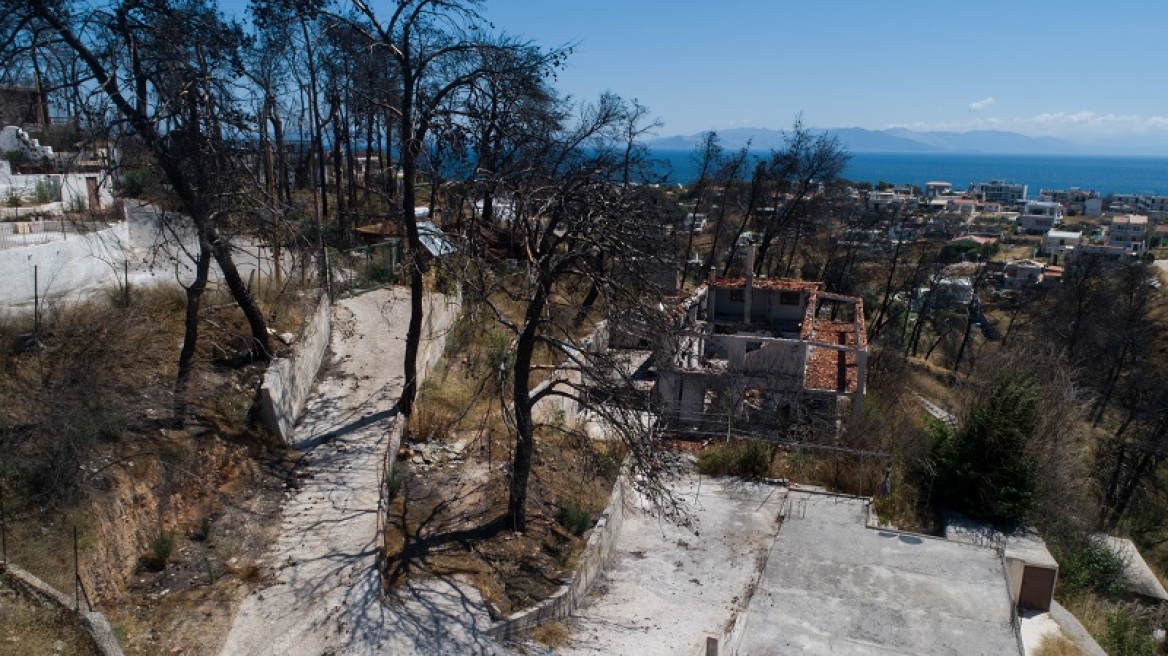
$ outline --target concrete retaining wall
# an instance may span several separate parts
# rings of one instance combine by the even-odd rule
[[[294,346],[292,357],[273,360],[269,366],[260,389],[260,415],[268,430],[286,444],[291,436],[295,425],[300,417],[328,349],[331,335],[331,305],[326,295],[322,296],[313,315],[301,336]]]
[[[451,327],[458,318],[461,311],[462,303],[461,293],[457,296],[446,296],[438,294],[428,294],[424,301],[423,339],[419,349],[418,374],[418,386],[420,387],[444,353],[446,338]],[[377,513],[378,526],[375,542],[378,553],[378,572],[384,572],[384,521],[388,500],[388,487],[384,481],[393,471],[404,430],[404,418],[399,414],[395,414],[383,460],[379,484],[379,505]]]
[[[8,562],[6,568],[0,569],[0,573],[20,587],[27,593],[43,601],[70,612],[74,610],[75,600],[54,588],[37,577]],[[82,610],[77,613],[81,624],[92,640],[99,654],[103,656],[122,656],[123,653],[108,622],[101,613]]]
[[[620,533],[624,516],[624,500],[627,484],[623,473],[615,484],[608,506],[593,528],[579,560],[579,566],[568,581],[548,599],[533,607],[511,615],[488,628],[485,633],[499,640],[509,640],[545,621],[568,617],[587,595],[607,563]]]
[[[461,312],[462,303],[461,294],[457,296],[448,296],[440,294],[426,294],[424,302],[424,308],[422,333],[417,370],[419,389],[429,373],[438,362],[444,353],[447,334]]]

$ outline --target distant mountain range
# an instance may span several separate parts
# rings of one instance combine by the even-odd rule
[[[1099,154],[1099,149],[1051,137],[1031,137],[1011,132],[982,130],[965,132],[918,132],[900,128],[880,130],[871,130],[860,128],[833,128],[825,130],[813,129],[815,133],[826,132],[836,136],[849,151],[859,153],[948,153],[1038,155],[1078,155]],[[742,148],[749,143],[752,150],[768,150],[783,147],[785,131],[762,128],[733,128],[717,131],[721,145],[729,150]],[[656,150],[693,150],[701,141],[702,133],[686,136],[675,136],[653,139],[646,142],[649,147]]]

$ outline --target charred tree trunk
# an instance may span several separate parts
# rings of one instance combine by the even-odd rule
[[[240,275],[232,257],[230,245],[216,233],[213,227],[207,226],[206,231],[214,258],[222,273],[234,300],[244,314],[252,334],[252,346],[250,350],[250,358],[266,362],[271,358],[270,340],[265,319],[261,310]]]
[[[517,338],[513,383],[514,406],[516,429],[516,444],[510,482],[507,520],[509,529],[520,532],[526,529],[526,507],[529,477],[532,470],[534,450],[534,434],[533,405],[530,394],[529,381],[533,354],[537,336],[537,331],[546,301],[546,293],[541,279],[527,310],[523,329]]]
[[[175,383],[173,405],[173,423],[177,427],[185,426],[189,405],[189,387],[197,347],[201,299],[206,289],[212,255],[210,246],[205,235],[200,232],[199,241],[199,252],[195,264],[195,279],[185,290],[186,302],[184,322],[184,337],[178,360],[178,371]]]

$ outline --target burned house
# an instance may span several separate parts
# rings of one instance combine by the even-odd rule
[[[822,282],[755,277],[748,273],[746,277],[712,278],[676,309],[675,330],[659,351],[657,393],[666,418],[683,426],[717,421],[760,428],[782,428],[824,419],[834,425],[846,403],[858,414],[864,396],[867,355],[862,299],[825,292]]]

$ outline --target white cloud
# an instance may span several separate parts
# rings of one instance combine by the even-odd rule
[[[969,111],[976,112],[986,109],[996,103],[994,97],[990,96],[983,99],[972,102],[969,105]]]

